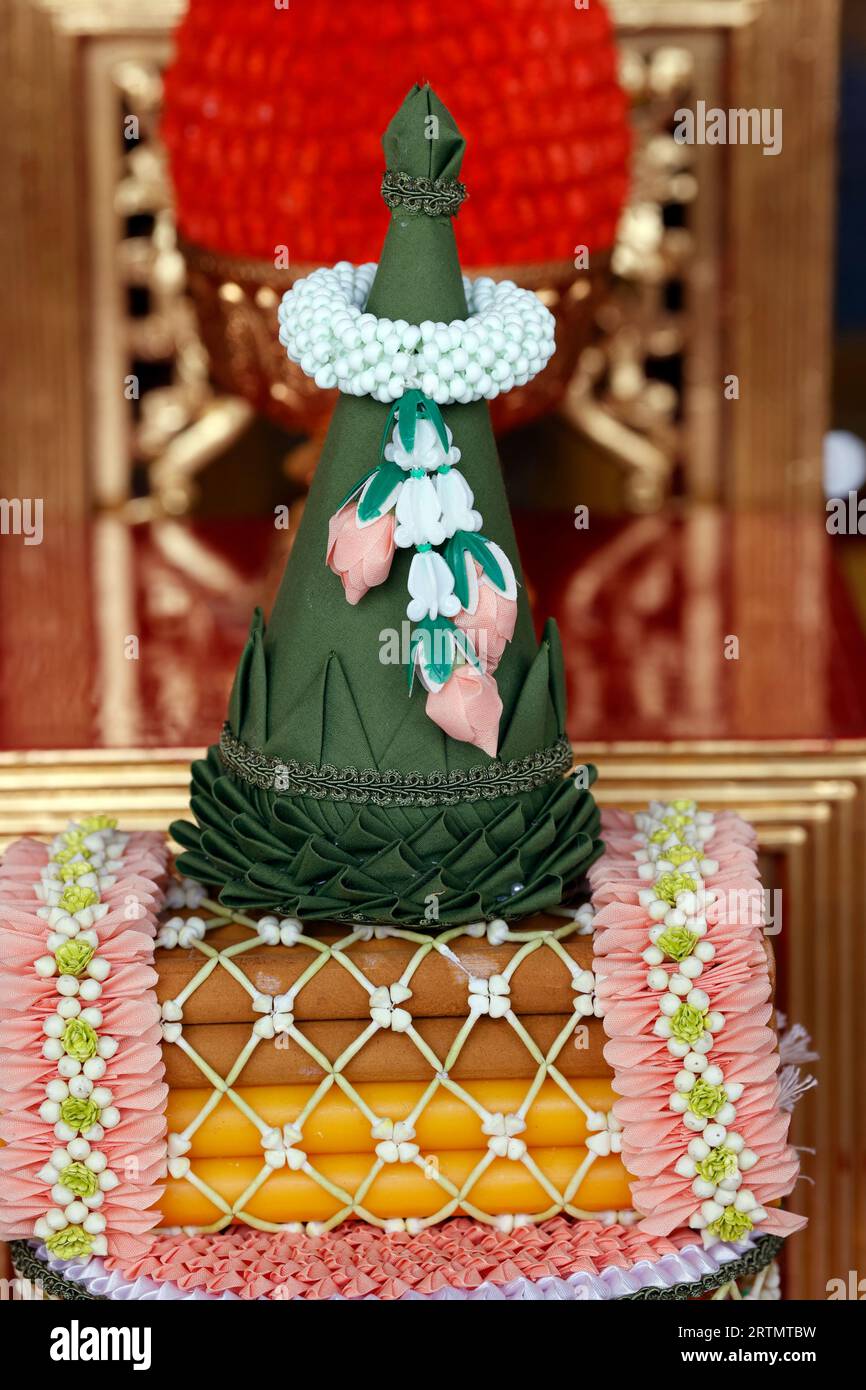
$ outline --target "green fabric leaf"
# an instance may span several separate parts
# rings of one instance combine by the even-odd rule
[[[555,718],[549,692],[549,658],[547,644],[542,644],[524,682],[511,718],[500,742],[499,757],[504,760],[523,757],[539,747],[543,747],[555,738]]]
[[[252,616],[249,633],[237,667],[229,700],[228,721],[234,734],[239,738],[246,711],[248,676],[256,637],[264,634],[264,622],[261,608],[256,607]]]
[[[444,554],[454,577],[455,593],[465,609],[469,604],[469,582],[465,557],[467,552],[478,564],[494,586],[503,593],[506,587],[506,580],[500,564],[490,549],[488,540],[482,534],[458,530],[448,542]]]
[[[413,688],[416,666],[420,664],[422,670],[432,684],[438,687],[445,684],[450,677],[454,667],[455,643],[455,627],[450,619],[440,616],[435,619],[424,618],[416,626],[411,635],[407,675],[410,694]]]
[[[394,462],[384,461],[369,474],[363,495],[358,505],[358,520],[364,522],[373,520],[389,510],[395,490],[405,481],[406,476],[405,471]]]
[[[483,666],[476,653],[471,638],[462,630],[455,627],[453,637],[454,643],[458,651],[462,653],[467,663],[472,665],[479,671],[483,671]]]
[[[339,657],[334,653],[327,664],[322,721],[323,735],[321,753],[322,763],[340,767],[367,765],[373,762],[373,754],[368,742],[365,730],[359,716],[356,702]]]
[[[377,469],[372,468],[357,482],[350,488],[336,508],[336,513],[341,510],[359,493],[370,478],[376,473]]]
[[[564,734],[566,722],[566,689],[564,660],[560,635],[556,621],[550,617],[545,625],[541,641],[547,645],[549,654],[550,684],[550,693],[556,717],[558,735]]]

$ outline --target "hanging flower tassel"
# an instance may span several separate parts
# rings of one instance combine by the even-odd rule
[[[495,758],[497,750],[502,704],[495,678],[471,664],[467,663],[455,668],[450,678],[439,690],[427,693],[426,713],[447,735],[456,740],[471,743]]]
[[[326,563],[341,578],[348,602],[354,604],[389,575],[396,548],[415,548],[408,575],[409,601],[405,612],[413,624],[408,665],[410,695],[416,672],[428,692],[426,714],[453,739],[471,743],[495,757],[502,706],[493,674],[515,629],[517,585],[513,568],[503,549],[480,534],[482,520],[468,482],[455,465],[462,457],[436,403],[419,390],[407,390],[390,408],[381,441],[378,464],[354,485],[330,521]],[[433,548],[447,542],[443,554]]]
[[[358,521],[358,506],[351,502],[330,518],[327,554],[326,559],[329,567],[342,581],[347,601],[354,606],[372,588],[382,583],[388,577],[395,551],[395,517],[391,512],[364,524]]]

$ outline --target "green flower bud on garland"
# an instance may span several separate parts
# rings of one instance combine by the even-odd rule
[[[68,1188],[79,1198],[88,1198],[94,1196],[99,1189],[98,1179],[95,1173],[82,1162],[74,1161],[62,1170],[59,1176],[59,1183]]]
[[[680,844],[681,845],[671,846],[664,850],[664,858],[676,865],[680,865],[688,860],[695,858],[699,852],[692,846]]]
[[[61,852],[70,856],[77,852],[84,852],[84,842],[86,835],[84,831],[80,828],[64,832],[62,837],[67,849]],[[56,858],[61,859],[59,854]]]
[[[650,841],[657,844],[661,844],[673,834],[678,834],[688,826],[691,820],[686,815],[678,814],[665,817],[660,826],[650,837]]]
[[[684,927],[673,927],[665,930],[655,943],[666,955],[675,961],[679,962],[691,955],[699,939],[695,934]]]
[[[60,975],[66,975],[79,976],[84,972],[94,955],[93,947],[87,943],[72,938],[57,949],[55,957]]]
[[[737,1241],[753,1229],[753,1223],[750,1217],[744,1213],[736,1210],[733,1206],[725,1207],[723,1214],[709,1225],[708,1230],[722,1241]]]
[[[668,872],[661,875],[653,886],[657,897],[666,901],[673,906],[679,893],[696,891],[696,881],[690,874],[679,872]]]
[[[692,1089],[688,1094],[689,1109],[696,1115],[705,1119],[712,1119],[727,1101],[727,1096],[723,1087],[713,1085],[699,1077]]]
[[[79,1225],[70,1225],[63,1230],[48,1237],[45,1243],[49,1252],[56,1257],[69,1260],[89,1255],[92,1249],[92,1237]]]
[[[98,1041],[97,1034],[91,1025],[75,1017],[66,1023],[61,1039],[62,1046],[68,1056],[80,1062],[84,1062],[95,1056],[97,1051]]]
[[[98,895],[93,889],[75,884],[68,884],[61,896],[59,905],[67,912],[71,914],[81,911],[99,901]]]
[[[100,1114],[100,1107],[91,1099],[79,1099],[70,1096],[61,1103],[60,1110],[60,1119],[71,1128],[85,1135],[93,1125],[98,1122]]]
[[[105,829],[116,829],[118,822],[116,817],[104,814],[94,814],[83,819],[81,823],[81,828],[84,833],[88,834]]]
[[[59,851],[53,856],[57,863],[64,865],[75,859],[77,855],[82,855],[88,862],[90,858],[90,851],[86,849],[82,843],[74,843]],[[76,838],[79,838],[79,833],[75,832]],[[65,838],[69,838],[68,834]]]
[[[705,1180],[717,1184],[727,1178],[732,1177],[738,1170],[737,1158],[733,1151],[722,1146],[712,1150],[707,1157],[696,1165],[698,1175]]]
[[[59,873],[61,880],[67,883],[73,882],[78,878],[82,876],[93,872],[93,866],[89,861],[82,859],[75,859],[61,866]]]
[[[707,1012],[683,1002],[679,1006],[674,1014],[670,1019],[671,1035],[677,1041],[691,1045],[699,1039],[705,1030]]]

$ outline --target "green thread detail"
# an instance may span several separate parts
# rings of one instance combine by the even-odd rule
[[[696,888],[696,881],[691,875],[680,872],[666,872],[659,877],[654,886],[654,890],[658,898],[665,900],[672,906],[674,906],[677,895],[684,892],[694,892]]]
[[[81,1226],[71,1225],[61,1231],[49,1236],[45,1242],[47,1250],[55,1257],[68,1260],[82,1257],[91,1253],[92,1247],[92,1238]]]
[[[95,1195],[99,1189],[98,1179],[95,1173],[82,1162],[74,1161],[60,1172],[58,1180],[60,1184],[67,1188],[80,1198],[89,1198]]]
[[[423,479],[426,475],[426,470],[420,466],[409,470],[410,476],[415,479]]]
[[[452,465],[449,463],[442,463],[436,470],[439,475],[447,475],[452,469]]]
[[[688,1094],[688,1107],[696,1116],[706,1119],[712,1119],[719,1111],[727,1101],[727,1095],[723,1087],[714,1085],[699,1077],[692,1089]]]
[[[737,1241],[753,1229],[753,1223],[750,1217],[746,1214],[736,1210],[733,1206],[725,1207],[723,1214],[707,1226],[709,1231],[723,1241]]]
[[[61,1103],[60,1110],[60,1118],[63,1123],[84,1135],[98,1122],[101,1113],[100,1108],[92,1099],[80,1099],[70,1096]]]
[[[94,949],[90,944],[73,938],[60,946],[55,953],[55,957],[60,975],[80,976],[86,969],[94,955]]]
[[[696,1168],[697,1174],[706,1181],[715,1184],[719,1183],[724,1179],[732,1177],[738,1170],[737,1154],[722,1145],[711,1150],[706,1158],[697,1163]]]
[[[81,911],[99,901],[99,895],[94,889],[70,883],[64,890],[59,901],[59,906],[71,914]]]
[[[667,928],[657,939],[655,945],[674,961],[681,962],[691,955],[699,939],[697,935],[684,927]]]
[[[671,1034],[677,1041],[691,1045],[699,1039],[705,1030],[707,1011],[698,1009],[684,1002],[679,1005],[674,1015],[670,1018]]]
[[[85,1062],[97,1054],[98,1041],[97,1035],[91,1024],[76,1018],[68,1021],[65,1026],[61,1039],[62,1046],[68,1056],[80,1062]]]
[[[417,552],[422,554],[430,552],[432,549],[432,543],[422,543],[416,547]]]

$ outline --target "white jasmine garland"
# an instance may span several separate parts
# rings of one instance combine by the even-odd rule
[[[110,963],[95,953],[100,942],[93,926],[107,914],[108,904],[98,901],[102,891],[114,884],[128,836],[106,826],[85,835],[79,826],[71,822],[66,832],[51,841],[48,860],[33,891],[45,905],[36,911],[46,923],[46,953],[34,962],[34,972],[42,978],[54,978],[58,997],[55,1013],[48,1015],[43,1025],[42,1057],[55,1064],[56,1074],[46,1082],[39,1115],[62,1147],[56,1148],[38,1176],[46,1183],[52,1204],[34,1224],[34,1235],[49,1242],[72,1226],[76,1241],[88,1243],[89,1254],[107,1254],[106,1220],[97,1209],[119,1180],[107,1165],[106,1155],[91,1147],[122,1119],[111,1090],[100,1083],[118,1046],[117,1039],[98,1033],[104,1017],[95,1003],[110,972]],[[63,1106],[67,1101],[87,1105],[95,1119],[87,1125],[87,1137],[63,1119]],[[66,890],[79,897],[86,891],[97,900],[76,908]],[[77,1039],[66,1044],[66,1028],[74,1022],[83,1026]],[[60,966],[73,964],[78,951],[78,973],[58,973]],[[73,853],[71,843],[81,845]]]
[[[323,389],[337,388],[346,395],[370,395],[382,402],[393,402],[410,389],[420,389],[439,405],[493,398],[532,379],[545,367],[554,350],[555,320],[535,294],[507,281],[496,282],[487,277],[464,281],[469,318],[449,323],[426,321],[420,325],[377,317],[364,311],[377,268],[372,262],[358,267],[341,261],[331,269],[322,268],[301,279],[284,295],[278,312],[281,341],[291,359]]]
[[[713,896],[704,886],[702,875],[717,873],[719,864],[705,855],[704,848],[716,832],[713,815],[699,811],[693,802],[650,803],[649,812],[635,815],[638,875],[648,884],[637,896],[652,921],[643,958],[649,968],[646,978],[649,988],[659,992],[659,1013],[652,1031],[665,1040],[668,1052],[682,1063],[668,1101],[670,1111],[681,1116],[684,1129],[693,1136],[674,1170],[689,1180],[698,1203],[688,1225],[702,1233],[705,1244],[712,1245],[720,1236],[712,1229],[730,1205],[755,1227],[767,1215],[750,1190],[742,1186],[743,1176],[759,1159],[732,1126],[744,1086],[726,1079],[721,1067],[712,1063],[713,1042],[725,1025],[724,1015],[712,1009],[709,995],[695,983],[716,951],[707,938],[706,910]],[[687,1039],[677,1036],[676,1020],[684,1006],[693,1010],[688,1022],[703,1014],[703,1029]],[[682,874],[695,886],[675,893],[672,906],[667,896]],[[693,1102],[701,1088],[715,1088],[725,1096],[722,1103],[706,1089],[701,1093],[708,1105]]]

